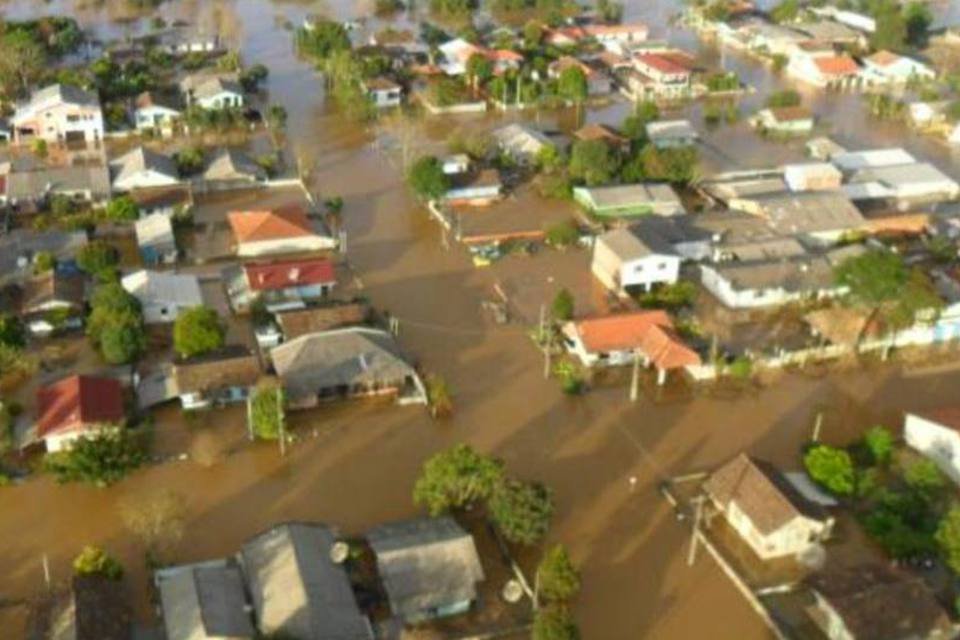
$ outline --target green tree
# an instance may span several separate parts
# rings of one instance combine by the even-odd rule
[[[699,171],[699,156],[696,147],[658,149],[653,145],[647,145],[639,156],[642,167],[642,174],[649,180],[662,181],[681,186],[692,184],[698,177]]]
[[[267,78],[269,74],[269,69],[263,64],[257,63],[242,71],[239,76],[239,80],[245,91],[252,93],[258,91],[261,85]]]
[[[927,3],[914,1],[908,3],[903,9],[903,17],[905,22],[906,32],[906,39],[913,46],[920,47],[926,44],[929,29],[933,22],[933,15]]]
[[[493,77],[494,71],[493,63],[488,57],[480,53],[475,53],[469,58],[465,67],[466,76],[475,91],[483,84]]]
[[[268,108],[267,115],[267,121],[271,128],[278,130],[283,130],[286,126],[288,118],[287,110],[282,105],[274,104]]]
[[[555,296],[551,306],[551,314],[554,319],[562,321],[567,321],[573,318],[575,311],[575,301],[570,291],[563,287]]]
[[[47,273],[54,270],[58,264],[56,258],[50,251],[41,251],[36,253],[33,259],[33,272],[38,275]]]
[[[174,159],[179,175],[184,178],[195,175],[203,170],[205,161],[203,150],[198,147],[187,147],[174,154]]]
[[[903,479],[909,487],[927,496],[931,496],[939,492],[946,487],[947,479],[934,462],[927,459],[918,459],[907,464],[903,471]]]
[[[101,240],[93,240],[78,250],[76,257],[76,262],[80,269],[92,276],[99,277],[104,274],[114,272],[119,262],[119,254],[113,246]]]
[[[848,496],[853,494],[855,489],[855,472],[852,460],[847,451],[822,444],[818,444],[811,447],[805,454],[803,460],[805,468],[812,479],[832,493],[839,496]]]
[[[524,43],[526,47],[532,49],[540,46],[543,40],[544,33],[542,23],[536,20],[529,20],[524,27]]]
[[[440,198],[450,189],[450,179],[443,171],[442,164],[435,156],[425,156],[416,161],[411,168],[407,177],[409,185],[417,196],[425,200],[435,200]]]
[[[553,605],[539,609],[535,613],[532,631],[532,640],[579,640],[580,634],[575,622],[568,608],[562,605]]]
[[[110,365],[128,364],[132,363],[146,351],[146,335],[140,318],[128,316],[121,316],[107,322],[100,334],[99,342],[100,352],[104,360]]]
[[[530,483],[514,480],[507,480],[496,488],[488,502],[488,510],[492,519],[506,539],[513,544],[533,545],[546,536],[554,510],[554,505],[551,490],[539,483]]]
[[[139,208],[135,201],[128,196],[121,196],[111,200],[106,207],[105,214],[108,220],[119,222],[123,222],[134,221],[138,219],[140,214]]]
[[[319,59],[326,59],[336,52],[345,51],[351,49],[351,43],[346,29],[342,24],[328,20],[316,20],[312,24],[310,29],[302,29],[297,32],[296,41],[299,50],[303,53]]]
[[[19,317],[9,313],[0,315],[0,343],[7,346],[19,348],[25,346],[25,333],[23,324]]]
[[[871,37],[871,46],[876,49],[888,49],[895,50],[902,49],[908,37],[907,23],[899,4],[896,0],[871,0],[870,12],[876,23],[876,27]]]
[[[0,36],[0,86],[6,96],[13,97],[26,91],[44,73],[46,62],[46,55],[42,47],[32,36],[22,31],[11,31]]]
[[[427,394],[427,399],[430,412],[433,418],[438,418],[448,416],[453,413],[453,400],[449,385],[443,377],[434,374],[427,376],[425,383]]]
[[[562,70],[557,82],[557,91],[562,98],[569,100],[579,105],[587,99],[589,90],[587,78],[583,70],[578,66],[569,66]]]
[[[144,463],[145,455],[139,444],[123,429],[109,426],[95,436],[81,438],[75,441],[69,450],[46,454],[44,461],[44,469],[53,475],[58,483],[82,482],[104,487],[117,482]]]
[[[894,449],[894,441],[892,433],[886,428],[882,426],[874,426],[866,432],[863,439],[865,447],[870,453],[873,460],[874,464],[885,465],[889,463]]]
[[[124,572],[122,565],[114,558],[102,549],[94,546],[86,546],[73,561],[73,571],[78,576],[98,576],[107,578],[111,580],[120,580]]]
[[[251,413],[252,429],[255,436],[262,440],[277,440],[280,436],[285,418],[285,398],[283,388],[277,385],[266,385],[257,389],[251,399]]]
[[[801,95],[795,90],[788,89],[774,92],[769,95],[766,101],[766,106],[772,108],[798,107],[801,103]]]
[[[536,593],[538,601],[557,602],[566,602],[576,596],[580,589],[581,580],[579,572],[573,563],[564,545],[557,544],[548,549],[541,560],[536,572]]]
[[[560,248],[569,247],[576,243],[580,235],[580,232],[574,220],[566,220],[547,227],[545,234],[545,240],[547,244],[553,247]]]
[[[413,495],[414,502],[427,508],[431,515],[438,515],[453,508],[462,508],[478,502],[487,500],[504,480],[503,463],[495,458],[476,452],[470,445],[460,444],[448,450],[436,454],[426,461],[414,486]]]
[[[954,504],[942,518],[935,533],[935,539],[939,546],[946,562],[955,573],[960,573],[960,505]]]
[[[798,17],[800,10],[800,5],[798,0],[784,0],[771,10],[770,16],[774,22],[781,23],[794,21]]]
[[[596,186],[608,184],[615,178],[620,164],[615,151],[605,142],[601,140],[579,140],[573,144],[569,168],[570,177],[583,182],[588,186]]]
[[[208,307],[202,306],[197,306],[181,312],[174,323],[173,336],[175,351],[183,358],[189,358],[206,354],[217,350],[223,347],[225,339],[225,328],[216,311]]]

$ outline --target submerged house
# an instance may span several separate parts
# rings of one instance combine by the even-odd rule
[[[499,173],[496,169],[485,169],[475,173],[467,173],[451,176],[451,186],[444,196],[445,203],[454,206],[488,206],[501,199],[503,192],[503,186]]]
[[[366,537],[376,558],[377,568],[389,600],[391,613],[410,625],[437,618],[466,613],[477,599],[477,586],[485,577],[473,538],[450,516],[435,518],[422,518],[381,525],[369,532]]]
[[[577,320],[566,323],[562,329],[567,349],[587,367],[610,367],[631,365],[638,361],[657,370],[659,384],[664,384],[668,372],[702,364],[700,356],[684,342],[676,332],[673,322],[664,310],[654,310],[610,315]]]
[[[203,296],[197,276],[153,271],[141,270],[123,277],[121,281],[123,288],[140,302],[143,311],[144,323],[149,324],[173,323],[178,318],[181,312],[203,305]]]
[[[590,188],[586,187],[575,187],[573,193],[574,200],[592,214],[601,217],[629,217],[647,215],[671,216],[686,213],[683,204],[670,184],[648,183],[646,184],[616,185]]]
[[[115,191],[124,192],[139,188],[169,187],[178,185],[180,181],[176,165],[172,158],[142,146],[140,146],[110,162],[112,177],[112,186]]]
[[[168,265],[176,263],[179,254],[171,218],[163,213],[153,213],[137,221],[134,225],[139,249],[143,261],[147,266]]]
[[[21,298],[20,315],[31,335],[37,337],[48,336],[62,329],[77,329],[83,326],[85,294],[85,282],[82,276],[65,274],[55,270],[46,274],[34,277],[23,284]]]
[[[957,629],[944,609],[921,577],[905,573],[876,562],[837,568],[829,567],[808,577],[805,582],[814,594],[815,602],[806,610],[811,619],[829,640],[945,640],[956,637]]]
[[[274,366],[286,392],[288,405],[294,408],[311,408],[326,400],[352,397],[386,395],[397,396],[401,402],[425,402],[423,386],[416,371],[403,358],[395,341],[390,334],[380,330],[362,327],[353,327],[304,335],[273,348],[270,353]]]
[[[124,392],[119,382],[111,378],[74,375],[40,388],[37,392],[36,403],[38,416],[35,425],[37,439],[44,442],[49,453],[67,449],[79,438],[94,437],[104,432],[117,428],[125,419]]]
[[[648,291],[654,286],[660,284],[675,284],[679,278],[681,258],[668,242],[654,242],[652,238],[642,239],[629,228],[619,228],[598,236],[594,244],[591,270],[594,276],[609,290],[620,296],[628,296],[630,289],[642,289]]]
[[[299,523],[290,523],[277,526],[255,537],[244,545],[238,557],[253,603],[253,610],[259,632],[264,635],[281,634],[301,640],[372,640],[374,636],[370,622],[360,611],[341,557],[336,552],[337,536],[328,526]]]
[[[295,206],[269,211],[236,211],[228,213],[227,220],[233,232],[237,256],[243,257],[258,257],[274,255],[285,255],[327,251],[336,248],[336,240],[328,235],[319,222],[312,221],[303,208]]]
[[[52,640],[133,640],[134,636],[133,615],[127,597],[123,582],[100,575],[77,575],[72,578],[70,591],[61,602],[55,603],[49,619],[49,635],[43,636]]]
[[[176,566],[162,569],[155,573],[154,580],[159,593],[166,640],[253,640],[256,635],[247,603],[242,574],[236,562],[229,560],[220,560],[191,565]]]
[[[769,463],[742,453],[708,477],[702,488],[708,498],[747,545],[764,561],[789,556],[799,556],[830,536],[834,521],[823,508],[804,497],[779,470]]]
[[[937,464],[940,469],[956,483],[960,484],[960,407],[945,407],[926,411],[908,412],[905,417],[904,436],[907,445]]]
[[[230,346],[213,353],[189,359],[176,361],[173,366],[172,373],[175,390],[179,396],[183,410],[205,409],[211,406],[244,401],[249,395],[250,389],[255,386],[261,374],[260,362],[257,356],[242,346]]]
[[[50,143],[64,142],[68,143],[79,142],[89,143],[102,141],[104,133],[104,120],[99,97],[96,92],[90,92],[76,86],[63,84],[56,84],[34,91],[27,102],[18,105],[11,121],[15,144],[25,144],[34,139],[42,139]]]
[[[236,268],[226,270],[224,277],[231,306],[238,313],[246,312],[255,300],[262,300],[269,312],[303,308],[309,303],[321,301],[329,295],[336,284],[336,271],[332,261],[325,258],[300,259],[268,263],[249,263]]]

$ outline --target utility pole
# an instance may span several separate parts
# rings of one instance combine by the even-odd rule
[[[279,443],[280,453],[281,457],[285,457],[286,445],[285,419],[283,406],[282,389],[278,388],[275,391],[278,421]]]
[[[823,412],[818,410],[815,420],[812,437],[812,441],[815,443],[819,442],[820,433],[822,425],[823,419]]]
[[[42,565],[43,569],[45,586],[49,591],[51,587],[51,575],[48,556],[45,552],[42,556]]]
[[[634,355],[632,375],[630,395],[630,401],[634,403],[638,400],[640,369],[640,356],[638,351],[634,351]]]
[[[247,418],[247,423],[248,435],[250,442],[254,441],[255,438],[253,422],[253,409],[252,411],[253,396],[251,393],[247,398],[246,408]]]
[[[705,497],[701,495],[691,499],[695,509],[692,535],[688,555],[687,562],[688,566],[692,566],[695,560],[697,547],[699,540],[702,514]]]

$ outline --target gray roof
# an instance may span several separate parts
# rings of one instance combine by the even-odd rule
[[[255,633],[249,613],[245,610],[246,600],[241,571],[234,563],[224,562],[174,568],[158,574],[158,581],[167,640],[199,640],[205,638],[253,638]]]
[[[667,121],[656,121],[647,123],[645,127],[647,135],[650,140],[695,139],[699,137],[698,132],[688,120],[671,120]]]
[[[66,104],[90,107],[100,107],[100,102],[97,93],[88,91],[73,85],[55,84],[37,90],[31,93],[30,100],[18,106],[16,119],[31,117],[36,111],[49,108],[61,104]]]
[[[820,191],[791,194],[775,194],[757,197],[755,201],[774,229],[785,234],[826,232],[858,229],[865,224],[865,220],[859,211],[846,196],[840,193]]]
[[[73,259],[77,251],[87,243],[86,232],[67,232],[52,230],[42,232],[25,229],[16,229],[5,234],[0,233],[0,278],[11,274],[16,268],[18,259],[22,257],[31,258],[39,252],[48,252],[52,254],[59,260]]]
[[[405,617],[415,617],[418,613],[477,599],[476,585],[484,579],[484,574],[472,536],[464,530],[450,517],[422,518],[382,525],[367,533],[367,539],[376,556],[379,573],[388,595],[393,613]]]
[[[669,184],[653,183],[645,183],[643,184],[616,185],[576,189],[588,195],[597,209],[627,207],[651,203],[676,205],[678,208],[682,207],[679,197]]]
[[[811,292],[835,288],[834,268],[848,258],[861,254],[864,250],[862,246],[853,245],[819,254],[808,254],[786,258],[743,262],[739,261],[724,262],[708,266],[729,281],[735,290],[780,289],[793,293]]]
[[[139,247],[155,247],[163,249],[176,248],[176,244],[172,221],[169,217],[162,213],[155,213],[138,220],[135,224],[135,230]]]
[[[344,386],[380,384],[402,386],[407,377],[416,376],[413,369],[402,357],[392,336],[384,331],[361,327],[354,327],[305,335],[276,347],[271,352],[271,358],[287,392],[293,402],[316,396],[320,390],[331,389]]]
[[[261,632],[267,634],[283,631],[301,640],[368,640],[373,637],[369,622],[359,610],[345,569],[331,560],[331,550],[337,540],[331,528],[321,525],[293,523],[278,526],[252,539],[243,546],[240,555]]]
[[[673,247],[660,236],[656,234],[647,234],[641,239],[635,229],[625,228],[618,228],[603,234],[597,238],[596,242],[603,245],[623,262],[637,259],[656,254],[675,255]]]
[[[874,181],[896,188],[910,185],[931,184],[937,184],[956,189],[958,183],[930,163],[912,163],[914,164],[885,166],[862,169],[854,172],[850,178],[850,182],[870,182]]]
[[[233,149],[223,149],[209,163],[203,175],[204,179],[209,181],[240,180],[262,180],[266,178],[266,172],[253,160],[243,153]]]
[[[556,146],[544,133],[530,127],[515,123],[493,130],[490,135],[500,146],[514,154],[529,157],[535,157],[542,148]]]
[[[243,95],[243,90],[241,85],[234,79],[217,76],[213,76],[195,85],[192,89],[192,94],[195,99],[202,99],[210,97],[215,97],[225,92],[239,95]]]
[[[176,165],[172,158],[142,146],[140,146],[110,162],[114,175],[114,181],[118,182],[126,179],[133,175],[147,170],[156,172],[174,179],[178,179],[178,173]]]
[[[111,190],[109,170],[104,165],[84,165],[82,166],[56,167],[25,171],[13,171],[6,177],[6,197],[11,202],[40,200],[49,193],[59,193],[70,194],[82,192],[89,192],[94,200],[109,197]]]

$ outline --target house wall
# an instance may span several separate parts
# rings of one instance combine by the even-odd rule
[[[377,108],[393,107],[398,106],[402,103],[402,93],[400,89],[385,91],[371,91],[369,94]]]
[[[937,423],[912,414],[907,414],[904,427],[904,437],[908,446],[918,451],[925,457],[936,463],[938,467],[956,483],[960,483],[960,433]]]
[[[639,286],[648,292],[655,284],[675,284],[679,278],[680,264],[680,258],[676,256],[654,254],[640,259],[624,262],[621,267],[619,279],[622,287]]]
[[[304,253],[330,250],[336,247],[336,242],[333,238],[322,236],[313,236],[301,238],[292,238],[255,242],[241,243],[237,248],[237,254],[242,257]]]
[[[85,141],[90,142],[95,142],[103,139],[104,127],[102,112],[99,108],[85,107],[80,107],[72,105],[58,105],[36,113],[32,118],[22,120],[14,119],[14,134],[16,142],[21,143],[25,140],[21,135],[21,129],[33,129],[33,136],[52,142],[64,141],[69,133],[82,133]]]
[[[804,296],[790,293],[778,288],[759,290],[738,290],[719,273],[706,265],[701,265],[701,283],[728,308],[757,308],[769,306],[783,305],[791,301],[800,299]]]
[[[169,128],[180,117],[180,113],[174,110],[163,107],[155,106],[143,108],[135,110],[135,119],[136,129],[141,130],[155,128]]]
[[[736,502],[730,502],[724,512],[728,522],[759,557],[764,560],[798,555],[804,552],[814,544],[824,539],[829,533],[832,521],[820,522],[806,517],[797,517],[770,534],[765,534],[758,529],[750,518],[741,510]]]
[[[594,276],[609,290],[621,294],[622,290],[620,283],[621,265],[622,267],[621,259],[602,241],[597,241],[594,245],[593,257],[591,263],[591,270]]]
[[[58,434],[52,434],[44,439],[47,452],[51,453],[68,450],[76,441],[82,438],[90,438],[95,437],[103,432],[113,430],[113,426],[105,429],[96,429],[72,431],[68,433]]]
[[[245,99],[243,95],[230,92],[222,92],[218,94],[194,100],[195,104],[207,109],[213,110],[234,107],[243,107],[245,103]]]

